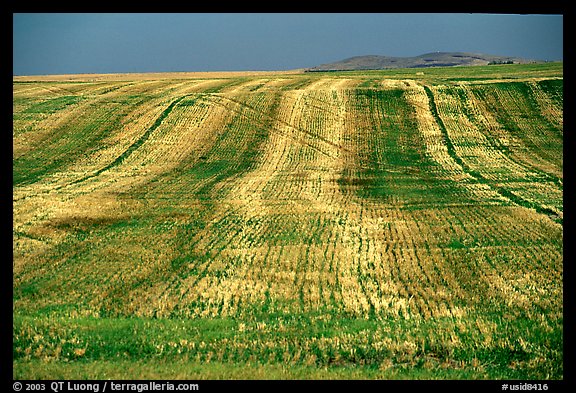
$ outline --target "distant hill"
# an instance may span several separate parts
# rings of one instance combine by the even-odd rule
[[[396,57],[373,55],[351,57],[340,61],[320,65],[306,70],[310,72],[317,71],[365,70],[403,68],[419,68],[449,66],[466,66],[496,64],[522,64],[540,62],[536,60],[532,60],[515,57],[500,56],[476,53],[458,52],[432,52],[413,57]]]

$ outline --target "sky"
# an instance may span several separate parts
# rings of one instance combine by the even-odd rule
[[[551,61],[563,60],[563,15],[455,14],[323,13],[202,13],[180,14],[110,13],[106,14],[90,13],[79,14],[69,13],[14,13],[13,18],[13,75],[150,72],[271,70],[287,70],[311,67],[360,55],[412,56],[439,51],[451,52],[456,51],[481,53]]]

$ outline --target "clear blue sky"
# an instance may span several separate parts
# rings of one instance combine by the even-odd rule
[[[13,15],[13,73],[17,75],[84,73],[197,71],[248,70],[284,70],[310,67],[359,55],[413,56],[436,51],[463,51],[546,60],[563,60],[563,15],[423,14],[352,13],[272,14],[263,13],[243,14],[94,14],[21,13]]]

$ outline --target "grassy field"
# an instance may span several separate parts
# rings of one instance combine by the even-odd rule
[[[20,379],[505,379],[563,379],[563,64],[552,63],[361,72],[193,74],[40,77],[14,77],[13,95],[13,377]]]

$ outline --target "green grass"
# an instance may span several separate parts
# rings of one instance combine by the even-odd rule
[[[60,97],[52,98],[32,105],[23,112],[25,114],[34,113],[32,114],[45,113],[53,113],[66,108],[67,106],[75,104],[81,101],[83,99],[78,96],[62,96]]]
[[[380,370],[353,366],[343,366],[327,367],[282,365],[278,364],[270,365],[247,363],[226,363],[215,361],[207,363],[190,359],[180,361],[164,360],[140,360],[94,361],[70,363],[47,362],[38,360],[26,361],[14,361],[14,379],[45,379],[68,380],[77,379],[84,380],[127,379],[126,375],[138,375],[141,380],[301,380],[364,380],[368,379],[381,380],[469,380],[483,374],[471,369],[436,368],[430,361],[418,368],[408,365]]]
[[[264,314],[258,319],[243,321],[227,318],[185,320],[173,319],[61,317],[59,312],[44,311],[32,316],[15,315],[13,352],[14,362],[14,378],[40,379],[50,375],[57,378],[73,375],[82,378],[121,378],[127,369],[118,365],[131,365],[128,369],[137,370],[138,378],[238,378],[242,379],[279,378],[322,378],[445,379],[553,379],[562,374],[562,369],[550,369],[545,365],[550,361],[548,347],[555,348],[561,343],[562,330],[549,331],[549,326],[541,321],[496,314],[488,322],[498,325],[498,331],[491,338],[498,346],[484,346],[485,333],[478,329],[458,329],[450,319],[412,321],[403,319],[369,320],[342,317],[329,319],[323,314],[296,315]],[[485,321],[486,315],[469,316]],[[389,343],[387,347],[380,347],[381,340]],[[510,340],[520,334],[521,341]],[[475,326],[463,320],[462,325]],[[556,356],[562,356],[560,352],[551,352]]]
[[[433,84],[448,83],[463,81],[480,81],[494,79],[518,79],[528,77],[555,77],[563,75],[563,62],[552,62],[541,64],[519,64],[464,67],[437,67],[405,69],[376,70],[323,72],[306,73],[314,77],[328,76],[329,77],[349,77],[372,78],[413,79]]]
[[[438,165],[425,154],[426,146],[419,133],[414,108],[407,103],[404,90],[390,90],[358,89],[352,101],[358,117],[366,116],[372,128],[358,131],[356,142],[360,148],[356,165],[346,169],[338,181],[343,191],[354,190],[359,197],[382,201],[393,201],[397,206],[412,209],[419,206],[452,203],[461,199],[465,189],[456,182],[451,181],[440,174]],[[453,148],[448,140],[448,151],[453,153]],[[365,169],[357,171],[358,166]],[[432,111],[436,107],[431,105]]]

